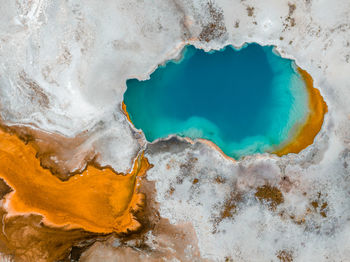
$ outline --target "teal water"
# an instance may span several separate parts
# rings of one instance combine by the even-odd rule
[[[149,80],[141,81],[134,79],[127,80],[127,89],[124,95],[124,101],[131,119],[136,128],[142,129],[148,141],[152,141],[173,134],[193,139],[202,138],[212,141],[227,155],[235,158],[256,153],[271,152],[277,146],[284,142],[290,137],[292,128],[297,124],[303,122],[307,114],[307,94],[304,82],[298,73],[292,60],[285,59],[274,53],[272,46],[261,46],[257,44],[247,44],[239,50],[229,46],[219,51],[207,52],[197,49],[193,46],[186,46],[182,52],[182,58],[178,61],[171,60],[164,65],[157,68],[151,75]]]

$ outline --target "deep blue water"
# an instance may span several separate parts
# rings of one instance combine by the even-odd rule
[[[127,80],[127,90],[124,95],[124,101],[133,124],[144,132],[147,140],[151,142],[157,139],[166,137],[170,134],[175,134],[192,138],[204,138],[216,143],[227,155],[237,158],[244,155],[273,151],[274,147],[287,140],[291,134],[292,127],[304,119],[307,113],[307,95],[304,83],[296,71],[293,61],[282,58],[274,53],[272,46],[261,46],[257,44],[249,44],[238,50],[228,46],[222,50],[209,53],[191,46],[185,46],[180,61],[169,61],[163,66],[159,66],[151,75],[149,80],[143,81],[133,79]]]

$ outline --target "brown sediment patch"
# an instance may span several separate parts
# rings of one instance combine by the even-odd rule
[[[42,216],[44,224],[54,227],[61,227],[67,229],[81,228],[87,231],[104,234],[114,232],[123,234],[137,229],[141,226],[132,214],[142,206],[144,195],[138,192],[140,184],[139,179],[151,167],[144,155],[137,157],[132,171],[128,174],[118,174],[110,168],[98,168],[89,164],[84,172],[71,178],[67,181],[62,181],[51,174],[49,170],[43,169],[36,157],[36,150],[29,144],[25,145],[16,135],[7,133],[0,129],[0,176],[14,191],[6,196],[5,206],[9,216],[29,214],[38,214]]]
[[[294,136],[290,140],[275,151],[273,153],[279,156],[282,156],[291,153],[298,153],[305,148],[313,143],[316,136],[321,129],[324,120],[324,116],[328,110],[327,105],[324,100],[318,89],[314,88],[313,84],[313,80],[311,76],[304,70],[298,67],[298,71],[301,76],[305,82],[308,95],[309,113],[306,120],[304,124],[299,127],[296,131]]]
[[[284,198],[282,192],[276,187],[275,187],[268,185],[263,185],[265,186],[258,187],[256,192],[255,195],[260,201],[263,201],[267,203],[272,210],[275,210],[278,205],[284,202]]]
[[[233,216],[236,212],[237,205],[242,199],[242,198],[241,194],[237,193],[231,193],[231,196],[225,201],[222,212],[220,214],[220,218],[218,222],[221,222],[223,219],[233,217]]]
[[[243,199],[243,195],[235,190],[234,189],[224,201],[222,205],[218,207],[220,211],[220,213],[214,217],[212,218],[213,224],[213,229],[212,233],[218,233],[217,229],[219,225],[223,220],[228,219],[233,220],[239,209],[239,206]]]
[[[72,230],[66,230],[44,226],[41,222],[42,217],[38,215],[19,216],[8,218],[6,218],[6,211],[0,208],[0,215],[3,219],[0,219],[0,225],[2,229],[0,233],[0,252],[11,256],[14,261],[32,262],[61,261],[71,261],[67,259],[70,255],[71,247],[82,242],[92,243],[97,239],[104,237],[101,235],[95,234],[78,229]]]
[[[313,208],[313,211],[320,214],[323,218],[327,218],[328,204],[326,201],[322,201],[321,197],[322,195],[320,191],[318,194],[318,198],[314,200],[310,203]]]
[[[217,39],[223,36],[224,36],[227,31],[224,21],[224,19],[223,10],[219,7],[213,4],[213,2],[209,1],[208,1],[206,5],[207,5],[208,15],[208,23],[202,26],[202,30],[198,36],[198,40],[201,41],[209,42],[215,39]]]
[[[218,175],[215,177],[215,183],[220,184],[221,184],[225,183],[226,179]]]
[[[194,180],[193,178],[192,184],[197,184],[199,181],[199,179],[195,178]]]
[[[276,253],[278,254],[276,254],[277,258],[281,261],[279,262],[292,262],[293,260],[293,252],[291,251],[282,250]]]
[[[327,208],[326,210],[327,204],[322,206],[321,208],[315,208],[313,205],[313,203],[311,203],[312,207],[307,207],[304,213],[300,215],[297,216],[293,214],[290,214],[289,217],[292,221],[298,225],[308,224],[306,222],[308,221],[316,214],[320,215],[323,219],[327,218]]]
[[[246,8],[248,15],[249,17],[250,15],[250,17],[254,15],[254,9],[256,8],[249,6]]]

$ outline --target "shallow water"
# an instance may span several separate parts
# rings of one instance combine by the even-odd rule
[[[185,46],[180,61],[169,61],[163,66],[158,67],[151,75],[149,80],[143,81],[133,79],[127,80],[127,90],[124,95],[124,101],[133,124],[144,132],[147,140],[151,142],[159,138],[164,138],[171,134],[188,137],[192,139],[201,138],[208,139],[220,147],[223,152],[229,156],[236,158],[246,155],[273,151],[277,146],[289,139],[296,125],[304,123],[308,112],[307,93],[304,82],[296,70],[292,60],[282,58],[273,52],[273,46],[261,46],[257,44],[247,44],[241,50],[228,46],[222,50],[209,53],[191,46]]]

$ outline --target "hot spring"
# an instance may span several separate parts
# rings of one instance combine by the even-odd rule
[[[219,51],[206,52],[189,45],[183,48],[180,60],[171,60],[160,66],[153,72],[148,80],[140,81],[136,79],[127,79],[127,89],[124,95],[124,102],[131,120],[135,127],[142,130],[149,142],[174,134],[183,137],[187,137],[193,140],[201,138],[213,142],[227,155],[234,158],[257,153],[275,152],[290,143],[299,136],[302,129],[310,119],[310,96],[305,79],[298,68],[292,60],[283,58],[275,53],[272,46],[261,46],[257,44],[247,44],[238,50],[230,45]]]

